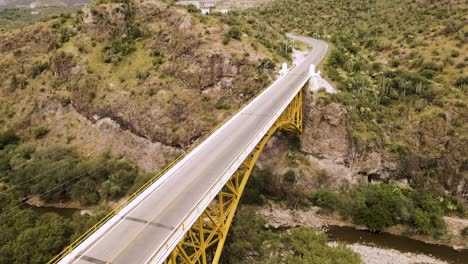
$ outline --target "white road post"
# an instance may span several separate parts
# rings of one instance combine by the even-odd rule
[[[320,76],[321,71],[315,72],[316,65],[312,64],[311,63],[309,70],[310,82],[310,88],[312,92],[317,92],[320,88],[324,88],[325,89],[327,93],[336,93],[336,90],[324,79]]]
[[[313,64],[311,64],[309,69],[309,73],[311,81],[311,90],[314,91],[318,90],[320,88],[319,85],[320,76],[320,72],[319,70],[316,74],[315,70],[316,66]]]
[[[282,67],[279,73],[280,73],[280,76],[282,76],[286,75],[288,71],[288,67],[287,63],[282,63]]]

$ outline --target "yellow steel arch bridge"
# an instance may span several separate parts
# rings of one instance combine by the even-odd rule
[[[305,37],[294,37],[310,44],[314,47],[301,62],[281,77],[227,121],[215,129],[198,144],[147,183],[124,203],[110,213],[53,259],[49,263],[126,263],[218,263],[220,259],[229,228],[251,172],[260,154],[268,140],[278,129],[286,130],[294,133],[302,133],[302,116],[303,88],[307,87],[312,74],[310,64],[318,64],[327,52],[328,47],[325,42]]]
[[[209,206],[205,209],[201,215],[187,232],[170,255],[164,262],[168,264],[183,263],[218,263],[220,259],[224,244],[232,221],[236,210],[245,187],[256,162],[268,140],[278,129],[283,129],[298,134],[302,133],[302,90],[301,90],[280,117],[264,136],[249,156],[244,161],[240,167],[229,180]]]

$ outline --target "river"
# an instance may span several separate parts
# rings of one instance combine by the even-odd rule
[[[25,204],[21,207],[25,209],[30,209],[38,213],[43,214],[52,212],[64,217],[67,218],[71,219],[74,213],[82,211],[80,209],[72,208],[67,208],[47,207],[42,207],[26,204]]]
[[[447,246],[430,244],[402,236],[394,235],[386,233],[373,233],[363,230],[358,230],[352,227],[340,226],[328,226],[327,234],[332,241],[336,241],[345,242],[349,244],[357,243],[372,246],[397,250],[401,252],[418,253],[428,255],[447,262],[455,264],[464,264],[468,263],[468,250],[461,250],[459,251]]]
[[[372,233],[362,230],[358,230],[352,227],[329,225],[326,232],[331,241],[345,242],[349,244],[357,243],[377,247],[397,250],[401,252],[418,253],[432,256],[441,260],[454,264],[464,264],[468,263],[468,250],[461,250],[459,251],[447,246],[430,244],[402,236],[394,235],[386,233]],[[82,211],[80,209],[70,208],[40,207],[30,205],[26,205],[25,208],[29,208],[39,213],[46,213],[53,212],[67,218],[71,219],[74,213]]]

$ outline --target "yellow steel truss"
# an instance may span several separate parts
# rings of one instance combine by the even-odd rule
[[[235,174],[231,178],[210,205],[201,215],[172,252],[170,256],[166,259],[165,264],[188,263],[218,263],[220,259],[222,250],[233,218],[243,192],[252,170],[266,143],[276,130],[280,129],[295,133],[302,133],[302,91],[300,91],[275,123],[265,135]]]

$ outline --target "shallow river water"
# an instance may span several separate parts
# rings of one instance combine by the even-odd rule
[[[72,208],[66,208],[46,207],[40,207],[32,205],[26,204],[22,206],[25,209],[30,209],[38,213],[43,214],[52,212],[64,217],[71,219],[74,213],[82,211],[80,209]]]
[[[346,242],[350,244],[356,243],[384,248],[393,249],[402,252],[419,253],[432,256],[444,261],[455,264],[468,264],[468,250],[461,250],[459,251],[447,246],[429,244],[416,240],[401,236],[383,233],[371,233],[366,231],[344,226],[334,226],[332,225],[327,227],[328,230],[326,232],[331,241],[337,241]],[[30,205],[24,206],[40,213],[44,213],[53,212],[58,214],[67,218],[72,218],[73,213],[80,212],[80,209],[68,208],[39,207]]]

